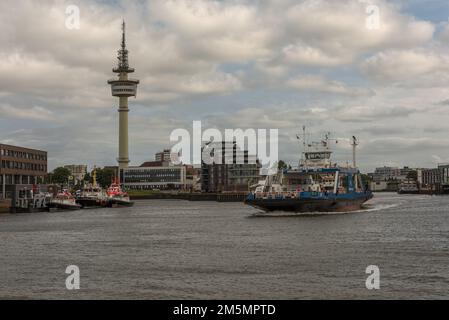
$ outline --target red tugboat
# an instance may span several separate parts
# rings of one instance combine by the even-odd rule
[[[121,188],[119,180],[116,178],[114,178],[113,181],[110,186],[107,190],[107,193],[109,201],[110,206],[115,207],[130,207],[134,205],[134,202],[130,201],[130,198],[128,194],[124,191]]]
[[[83,188],[79,193],[77,192],[76,202],[81,205],[82,208],[109,207],[109,198],[105,191],[101,187],[97,185],[96,174],[96,170],[95,166],[92,175],[93,183]]]
[[[55,196],[50,202],[50,207],[59,209],[68,210],[76,210],[81,209],[81,205],[77,204],[75,198],[71,193],[64,189]]]

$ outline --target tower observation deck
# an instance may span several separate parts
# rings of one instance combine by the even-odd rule
[[[123,20],[122,27],[122,38],[121,47],[118,51],[118,66],[111,71],[118,74],[118,78],[109,80],[108,83],[111,87],[112,96],[119,97],[119,106],[118,110],[119,114],[119,154],[117,160],[119,165],[119,169],[127,168],[130,161],[129,159],[128,144],[128,114],[129,110],[128,105],[128,97],[132,96],[136,97],[139,80],[128,78],[128,73],[134,72],[134,68],[129,68],[128,55],[128,50],[126,49],[125,30],[125,23]]]

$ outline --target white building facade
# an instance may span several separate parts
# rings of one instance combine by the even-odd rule
[[[188,189],[188,182],[186,178],[186,170],[185,166],[165,166],[163,167],[130,167],[123,169],[123,175],[122,182],[124,187],[129,190],[183,190]]]

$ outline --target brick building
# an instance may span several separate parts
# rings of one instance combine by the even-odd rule
[[[47,174],[47,152],[39,150],[3,144],[0,144],[0,198],[4,198],[8,196],[7,192],[8,186],[23,184],[37,184],[40,178],[44,178]]]

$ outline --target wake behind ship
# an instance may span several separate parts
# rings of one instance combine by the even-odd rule
[[[329,134],[326,134],[325,139],[318,143],[304,144],[303,156],[297,169],[280,170],[275,175],[267,175],[265,180],[259,182],[245,200],[246,204],[268,212],[273,211],[285,211],[301,213],[312,212],[343,212],[359,210],[366,201],[370,200],[373,196],[367,185],[363,186],[360,172],[355,165],[355,148],[358,144],[356,138],[353,136],[353,166],[341,167],[331,161],[332,152],[329,148]]]

